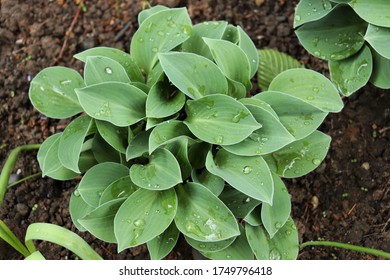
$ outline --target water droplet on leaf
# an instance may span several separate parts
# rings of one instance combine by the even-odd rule
[[[252,167],[248,166],[245,166],[242,171],[244,174],[248,174],[252,172]]]
[[[110,67],[106,67],[105,70],[106,73],[111,75],[113,73],[111,68]]]

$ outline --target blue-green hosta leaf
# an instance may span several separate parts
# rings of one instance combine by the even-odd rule
[[[223,190],[225,186],[225,181],[221,178],[211,173],[205,168],[204,168],[200,170],[193,169],[191,175],[193,182],[198,183],[204,186],[210,190],[215,196],[219,196]]]
[[[188,39],[192,31],[192,24],[186,9],[184,8],[178,8],[176,9],[163,10],[146,18],[135,33],[130,46],[130,52],[133,58],[140,67],[147,73],[149,73],[156,63],[158,59],[158,52],[168,52]]]
[[[373,24],[369,24],[368,27],[367,31],[364,37],[365,39],[371,46],[374,49],[382,56],[387,59],[390,59],[390,50],[389,46],[390,36],[390,28],[381,27],[372,25]],[[390,17],[388,14],[385,16]],[[386,4],[389,5],[389,3]]]
[[[303,68],[304,66],[298,61],[292,57],[284,53],[271,49],[262,49],[258,50],[259,60],[259,66],[257,75],[259,87],[264,91],[268,90],[269,85],[274,78],[279,74],[286,70],[294,68]]]
[[[247,94],[247,90],[245,86],[245,85],[240,82],[235,81],[231,79],[227,78],[228,86],[228,91],[227,95],[237,99],[245,98]]]
[[[239,42],[239,36],[238,32],[237,27],[234,26],[230,24],[228,24],[222,37],[223,40],[226,40],[233,43],[238,44]]]
[[[104,140],[104,139],[99,133],[95,133],[93,140],[91,149],[94,156],[94,157],[98,163],[109,162],[113,162],[120,163],[121,161],[121,153],[116,150],[108,143]]]
[[[31,102],[36,109],[43,114],[51,118],[60,119],[64,119],[75,115],[83,111],[83,109],[79,103],[75,90],[77,88],[84,87],[84,81],[80,74],[75,70],[59,66],[45,68],[35,76],[31,82],[29,90],[29,97]]]
[[[149,155],[155,150],[160,147],[172,141],[176,138],[183,136],[190,136],[192,135],[187,126],[181,121],[175,120],[159,123],[152,131],[149,138]]]
[[[254,118],[250,111],[241,103],[233,98],[226,95],[214,94],[215,95],[206,96],[196,100],[190,100],[187,102],[186,109],[187,117],[184,122],[195,136],[202,140],[212,144],[227,145],[235,144],[240,142],[250,135],[254,131],[260,128],[261,126]]]
[[[354,55],[343,60],[335,61],[329,61],[329,68],[331,76],[331,79],[335,84],[339,90],[340,93],[346,96],[349,96],[361,88],[366,85],[369,80],[372,73],[373,66],[372,55],[369,46],[364,46],[361,51]]]
[[[297,139],[303,138],[309,135],[321,125],[328,113],[324,112],[313,106],[297,98],[282,92],[268,91],[256,95],[252,98],[262,100],[271,105],[272,109],[277,113],[280,121],[293,136]]]
[[[384,27],[390,27],[390,18],[389,16],[390,12],[390,8],[388,0],[352,0],[349,4],[360,17],[371,24]]]
[[[328,0],[301,0],[296,7],[293,27],[295,28],[303,24],[310,22],[315,21],[322,18],[328,14],[332,8],[331,2]]]
[[[253,211],[255,207],[261,204],[261,201],[256,200],[251,198],[239,191],[233,188],[229,187],[225,187],[224,191],[218,196],[233,213],[236,218],[244,218]],[[264,203],[263,205],[269,205]]]
[[[103,192],[100,198],[99,205],[101,205],[112,200],[127,198],[128,197],[137,190],[138,190],[138,188],[131,180],[130,176],[128,175],[126,176],[118,179],[110,184]]]
[[[207,242],[195,240],[187,236],[184,236],[187,243],[192,247],[198,251],[207,252],[215,252],[220,251],[226,248],[232,244],[235,241],[236,237],[232,237],[228,239],[220,241],[212,242]]]
[[[358,52],[365,42],[363,36],[367,27],[367,23],[363,20],[347,5],[340,5],[331,10],[326,16],[316,21],[307,23],[303,25],[296,30],[296,34],[300,42],[309,53],[317,57],[328,60],[339,60],[344,59]]]
[[[160,63],[161,62],[157,62],[155,66],[153,67],[148,76],[147,79],[146,85],[151,88],[153,85],[159,81],[162,81],[164,77],[164,72]]]
[[[205,163],[207,154],[211,150],[212,146],[211,144],[201,141],[190,146],[188,152],[189,160],[193,169],[201,169],[205,167]]]
[[[130,128],[128,127],[118,127],[108,122],[104,121],[96,120],[96,125],[99,133],[102,138],[108,143],[116,150],[121,153],[125,153],[128,145],[128,136]]]
[[[170,141],[166,144],[164,148],[170,151],[174,156],[179,164],[181,171],[182,179],[184,180],[187,178],[191,175],[192,168],[191,164],[189,160],[188,151],[190,145],[195,141],[190,138],[185,136],[181,136],[176,138],[175,138]]]
[[[307,69],[290,69],[281,73],[275,77],[269,86],[269,90],[283,92],[298,98],[305,102],[310,104],[325,112],[340,112],[343,107],[343,103],[337,90],[333,83],[320,73]]]
[[[319,131],[315,131],[310,135],[303,139],[296,141],[277,151],[271,154],[264,156],[264,158],[272,171],[285,178],[295,178],[303,176],[312,171],[319,166],[324,159],[329,149],[331,138],[327,135]]]
[[[58,157],[62,165],[67,168],[77,173],[80,173],[79,165],[79,161],[84,141],[93,123],[93,119],[86,115],[83,115],[73,120],[65,129],[60,139],[59,144],[58,153]]]
[[[110,184],[119,179],[127,175],[128,175],[129,169],[125,166],[117,163],[109,162],[104,162],[106,163],[101,163],[94,166],[86,172],[81,181],[77,189],[84,201],[93,207],[97,207],[99,204],[100,198],[103,192]]]
[[[203,38],[221,39],[225,31],[227,25],[227,21],[207,21],[194,25],[191,36],[182,44],[182,52],[189,52],[197,54],[212,60],[212,55],[209,48],[204,42]]]
[[[142,10],[138,15],[138,24],[141,25],[144,20],[148,18],[148,17],[157,13],[163,10],[167,10],[170,8],[161,5],[157,5],[152,7],[151,7],[147,9]]]
[[[149,150],[149,144],[148,146],[149,140],[150,135],[152,131],[153,130],[150,130],[146,131],[142,131],[135,136],[130,142],[126,150],[126,160],[128,161],[135,158],[140,157],[146,154],[148,154]]]
[[[249,90],[252,86],[250,82],[250,66],[248,58],[243,50],[235,44],[225,40],[205,38],[203,39],[210,49],[214,60],[226,77],[234,81],[241,82]]]
[[[59,180],[69,180],[74,178],[78,176],[79,174],[73,171],[68,169],[62,165],[58,155],[59,146],[60,140],[62,133],[58,133],[51,136],[44,141],[38,151],[37,157],[40,168],[42,171],[42,175],[43,177],[47,176],[54,179]]]
[[[99,239],[109,243],[116,243],[116,239],[114,231],[114,219],[120,207],[125,200],[125,198],[121,198],[119,199],[115,199],[100,205],[92,211],[85,215],[85,216],[78,220],[81,225],[88,231],[93,235]]]
[[[178,184],[182,182],[180,166],[173,154],[169,151],[165,149],[156,149],[150,156],[149,161],[146,165],[138,164],[133,164],[130,169],[130,177],[133,182],[138,186],[145,189],[154,190],[163,190],[171,188]]]
[[[85,233],[86,229],[78,222],[79,219],[83,217],[87,214],[95,209],[95,207],[93,207],[85,202],[81,196],[77,189],[77,185],[72,193],[70,198],[69,207],[70,216],[72,220],[73,223],[78,230]]]
[[[299,248],[298,233],[295,225],[293,220],[290,217],[285,224],[275,235],[271,240],[267,232],[264,227],[260,226],[255,227],[248,225],[245,226],[246,235],[253,252],[257,260],[294,260],[298,257]]]
[[[162,191],[154,191],[143,189],[139,189],[126,199],[126,200],[119,209],[114,220],[114,228],[115,234],[118,244],[118,253],[129,247],[134,247],[149,241],[161,234],[169,227],[176,215],[178,200],[174,189],[170,189]]]
[[[104,82],[118,82],[129,83],[130,80],[125,70],[121,64],[112,59],[102,56],[88,56],[86,62],[84,70],[84,79],[86,86],[88,86]]]
[[[259,205],[244,218],[244,221],[248,224],[252,226],[258,226],[263,224],[261,218],[261,205]]]
[[[227,80],[219,68],[213,62],[206,58],[196,54],[190,53],[170,52],[168,53],[160,53],[159,55],[160,63],[166,75],[175,86],[189,97],[193,99],[197,99],[209,94],[226,94],[228,90]]]
[[[147,95],[141,90],[134,86],[125,83],[115,82],[106,82],[82,88],[76,90],[80,103],[87,114],[96,119],[107,121],[117,126],[123,127],[131,125],[145,118],[145,106]]]
[[[255,199],[272,205],[273,191],[273,181],[271,173],[265,160],[260,156],[245,157],[232,154],[222,149],[217,152],[214,158],[211,152],[207,155],[206,164],[207,170],[213,174],[222,178],[234,188],[247,195],[252,199]]]
[[[243,98],[239,100],[239,101],[245,105],[253,105],[261,108],[266,111],[277,119],[279,119],[278,115],[272,108],[269,104],[259,99],[260,98]]]
[[[250,65],[250,78],[252,78],[256,73],[258,69],[259,61],[259,57],[257,51],[257,49],[255,45],[247,33],[239,26],[237,26],[238,38],[239,36],[238,46],[243,50],[247,57]]]
[[[387,59],[383,57],[374,50],[372,48],[371,50],[373,57],[373,63],[374,65],[371,77],[370,78],[370,82],[374,84],[375,86],[383,89],[387,89],[390,88],[390,59]]]
[[[282,228],[287,221],[290,216],[291,210],[291,199],[287,189],[282,181],[278,175],[273,174],[274,186],[274,194],[272,207],[268,204],[262,204],[261,215],[261,219],[264,227],[268,233],[271,238]]]
[[[146,116],[149,118],[162,118],[170,116],[176,113],[182,109],[185,103],[186,99],[185,94],[175,88],[167,83],[163,82],[157,82],[151,89],[148,94],[146,102]]]
[[[246,237],[243,227],[240,225],[240,234],[234,241],[231,245],[224,249],[216,252],[200,252],[205,256],[210,259],[217,260],[253,260],[253,253]]]
[[[239,235],[239,231],[237,222],[234,216],[228,208],[224,205],[222,201],[218,198],[209,190],[200,184],[194,183],[185,183],[187,184],[177,186],[176,190],[178,198],[178,209],[174,220],[177,227],[184,235],[196,240],[206,242],[212,242],[224,240]]]
[[[125,52],[115,48],[105,47],[96,47],[84,51],[73,56],[86,64],[88,56],[102,56],[114,60],[120,64],[125,69],[128,76],[132,82],[139,82],[144,83],[144,78],[141,71],[129,54]]]
[[[172,121],[173,120],[177,120],[180,115],[180,112],[179,112],[175,114],[174,115],[163,118],[147,118],[145,128],[145,130],[150,130],[154,127],[164,122]]]
[[[257,121],[262,123],[262,127],[254,132],[247,138],[241,142],[230,146],[223,146],[224,149],[234,154],[245,156],[250,156],[267,154],[275,151],[294,141],[295,139],[282,124],[277,117],[272,114],[265,108],[247,104],[246,106]],[[251,98],[251,99],[259,101],[259,100]]]
[[[147,242],[147,246],[150,256],[152,260],[160,260],[162,259],[170,253],[176,244],[178,240],[179,236],[179,231],[176,227],[174,223],[170,223],[172,224],[161,234],[157,236],[151,240]]]

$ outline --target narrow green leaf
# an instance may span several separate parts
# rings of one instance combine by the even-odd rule
[[[229,209],[225,206],[221,200],[211,193],[208,189],[201,185],[196,183],[185,183],[187,184],[177,186],[176,190],[178,198],[178,209],[175,218],[175,223],[178,229],[185,235],[195,240],[206,242],[211,242],[225,240],[235,236],[239,235],[238,225],[234,216]]]
[[[293,27],[295,28],[303,24],[321,19],[325,16],[331,11],[332,7],[331,2],[327,0],[318,1],[306,0],[301,0],[296,7]]]
[[[390,49],[388,44],[390,39],[390,28],[381,27],[372,25],[373,24],[369,24],[366,33],[364,37],[365,39],[371,46],[373,48],[382,56],[387,59],[390,59]],[[389,15],[386,16],[390,18],[390,17]]]
[[[222,149],[217,152],[214,158],[211,152],[207,155],[206,164],[207,170],[213,174],[222,178],[234,188],[252,198],[272,205],[273,193],[273,181],[271,173],[264,159],[260,156],[245,157],[232,154]]]
[[[389,2],[386,0],[353,0],[348,3],[360,17],[371,24],[384,27],[390,27],[390,15],[389,17],[390,11]]]
[[[146,165],[138,164],[133,164],[130,169],[130,177],[133,182],[138,186],[145,189],[154,190],[163,190],[168,189],[173,187],[182,181],[180,167],[176,159],[172,153],[165,149],[156,149],[150,156],[149,161]]]
[[[177,8],[173,9],[163,10],[151,15],[145,19],[134,34],[130,47],[130,52],[133,58],[140,67],[147,73],[149,73],[156,63],[158,59],[157,55],[160,52],[168,52],[188,39],[192,31],[192,24],[188,14],[186,8]]]
[[[154,191],[143,189],[139,189],[130,196],[127,199],[122,205],[116,215],[114,221],[114,225],[115,235],[118,242],[118,253],[129,247],[134,247],[149,241],[161,234],[169,227],[173,220],[177,210],[177,197],[174,189],[170,189],[162,191]]]
[[[295,225],[293,220],[289,218],[285,225],[278,231],[271,240],[266,230],[261,226],[254,227],[249,225],[245,226],[246,235],[253,252],[255,255],[257,260],[294,260],[297,258],[299,250],[298,233]]]
[[[305,102],[310,104],[325,112],[332,112],[336,113],[341,111],[343,107],[343,103],[337,90],[333,83],[320,73],[307,69],[289,69],[276,76],[271,83],[269,87],[269,91],[278,91],[283,92],[298,98]]]
[[[166,75],[173,84],[182,92],[192,99],[197,99],[209,94],[226,94],[228,87],[226,79],[221,70],[213,62],[206,58],[196,54],[188,53],[171,52],[167,53],[160,53],[159,56],[160,63]]]
[[[371,50],[373,57],[373,69],[372,74],[370,78],[370,82],[374,84],[376,86],[383,89],[387,89],[390,88],[390,59],[387,59],[383,57],[374,50],[372,48]]]
[[[75,92],[75,88],[80,88],[85,86],[82,77],[77,71],[67,68],[59,66],[54,67],[49,67],[42,70],[35,76],[31,82],[29,90],[29,98],[35,108],[43,114],[51,118],[60,119],[64,119],[75,115],[83,111],[83,109],[80,105]]]
[[[147,246],[150,256],[152,260],[160,260],[167,256],[172,250],[176,244],[178,240],[179,236],[179,231],[176,227],[174,223],[171,223],[169,227],[161,234],[157,236],[151,240],[147,242]]]
[[[202,140],[212,144],[227,145],[231,145],[240,142],[250,135],[255,130],[260,128],[261,126],[254,118],[251,113],[243,104],[229,96],[218,94],[206,96],[196,100],[190,100],[187,102],[186,109],[187,117],[184,122],[195,136]]]
[[[11,246],[25,257],[29,256],[31,254],[29,251],[23,244],[8,227],[1,219],[0,222],[0,240],[3,240]]]
[[[82,88],[76,90],[80,102],[87,114],[96,119],[107,121],[117,126],[123,127],[126,126],[131,125],[145,118],[145,106],[147,95],[141,90],[134,86],[125,83],[115,82],[106,82]]]
[[[332,82],[336,85],[340,93],[346,96],[349,96],[367,84],[371,76],[373,67],[372,56],[369,46],[364,46],[361,51],[354,55],[343,60],[335,61],[329,61],[329,68]]]
[[[310,135],[303,139],[296,141],[277,151],[271,154],[264,156],[264,158],[272,171],[285,178],[295,178],[303,176],[312,171],[319,166],[324,159],[329,149],[331,138],[327,135],[319,131],[315,131]]]
[[[128,133],[129,127],[118,127],[108,122],[104,121],[96,120],[96,125],[99,133],[102,138],[108,143],[116,150],[121,153],[125,153],[128,145]]]
[[[93,207],[98,207],[100,198],[103,192],[110,184],[118,179],[128,175],[129,170],[126,166],[116,163],[108,162],[104,162],[96,165],[87,171],[80,182],[78,189],[78,193],[80,194],[84,201]]]
[[[287,221],[290,216],[291,210],[291,199],[287,189],[284,184],[282,180],[277,175],[273,174],[274,186],[274,194],[272,207],[268,204],[262,204],[261,217],[262,222],[264,227],[268,233],[271,238],[282,228]]]

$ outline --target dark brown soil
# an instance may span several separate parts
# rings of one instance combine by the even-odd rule
[[[371,86],[367,86],[350,98],[344,99],[345,107],[341,113],[330,115],[320,129],[333,137],[330,151],[324,163],[315,171],[303,178],[286,181],[293,201],[292,215],[298,225],[301,242],[320,239],[342,242],[390,251],[390,103],[389,92]],[[128,51],[131,38],[137,28],[137,16],[143,1],[107,0],[84,1],[87,10],[78,14],[78,0],[1,0],[0,37],[0,168],[4,163],[10,151],[18,145],[42,142],[49,135],[62,130],[67,122],[48,119],[34,110],[28,99],[29,81],[43,68],[54,65],[62,65],[79,70],[84,66],[72,58],[73,54],[94,46],[110,46]],[[273,48],[287,53],[297,58],[308,67],[328,75],[326,63],[313,58],[301,47],[292,29],[293,13],[297,1],[273,0],[209,0],[161,0],[149,2],[186,6],[194,22],[222,19],[243,27],[253,40],[258,48]],[[61,182],[37,177],[8,190],[0,210],[0,217],[22,241],[28,224],[36,222],[46,222],[60,225],[77,232],[69,217],[68,204],[75,182]],[[117,254],[115,245],[98,241],[88,234],[78,233],[106,259],[149,259],[146,248],[142,246]],[[376,259],[372,256],[328,247],[312,247],[300,252],[299,259]],[[24,152],[20,156],[14,171],[23,177],[39,172],[35,152]],[[73,254],[53,244],[42,242],[37,247],[49,259],[75,259]],[[181,241],[168,259],[191,259],[190,249]],[[21,255],[0,240],[0,259],[22,259]]]

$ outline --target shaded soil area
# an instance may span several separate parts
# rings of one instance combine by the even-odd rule
[[[344,99],[345,107],[341,113],[330,115],[320,129],[334,138],[329,153],[323,164],[315,171],[302,178],[285,181],[292,198],[292,215],[298,227],[300,242],[312,240],[328,240],[348,243],[390,251],[390,103],[389,92],[368,85],[350,98]],[[80,11],[77,0],[1,0],[0,35],[0,170],[12,149],[22,144],[39,143],[52,134],[63,130],[68,121],[60,121],[46,118],[34,110],[28,99],[29,82],[39,71],[48,66],[61,65],[82,71],[83,65],[71,57],[76,53],[95,46],[108,46],[128,51],[131,38],[137,28],[137,16],[144,1],[106,0],[84,1],[86,10]],[[326,63],[310,56],[300,45],[292,29],[294,10],[297,1],[273,0],[209,0],[162,0],[149,2],[180,6],[186,6],[194,23],[206,20],[225,20],[236,25],[241,25],[250,36],[258,48],[273,48],[296,57],[309,68],[328,75]],[[145,245],[117,254],[115,245],[98,241],[91,235],[77,232],[71,221],[68,208],[69,198],[76,182],[62,182],[36,177],[8,190],[0,210],[0,217],[22,241],[29,224],[37,222],[47,222],[63,226],[80,234],[104,259],[149,259]],[[372,256],[328,247],[314,247],[301,250],[298,259],[376,259]],[[14,173],[24,177],[40,171],[36,158],[36,152],[25,152],[20,155]],[[38,249],[49,259],[75,259],[74,255],[61,247],[45,242],[37,243]],[[181,240],[168,259],[191,259],[191,250]],[[21,255],[0,240],[0,259],[22,259]]]

